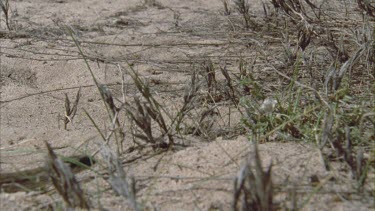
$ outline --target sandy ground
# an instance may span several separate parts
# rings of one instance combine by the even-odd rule
[[[81,45],[87,55],[93,59],[88,62],[99,81],[108,85],[116,96],[121,97],[121,72],[114,63],[130,63],[157,92],[167,108],[172,110],[181,103],[181,93],[174,92],[185,87],[193,68],[192,61],[203,62],[209,57],[219,62],[221,57],[242,54],[251,58],[252,54],[240,45],[225,45],[232,35],[228,33],[227,17],[223,15],[222,3],[218,0],[197,1],[165,0],[141,2],[137,0],[112,0],[108,1],[94,0],[11,0],[12,24],[20,34],[7,33],[3,19],[1,21],[1,135],[1,173],[6,173],[36,168],[44,165],[46,153],[43,141],[48,141],[60,155],[94,152],[101,141],[97,131],[84,113],[83,108],[90,113],[101,128],[108,124],[104,107],[89,71],[68,33],[67,27],[71,27],[80,41],[85,40]],[[241,136],[231,139],[219,136],[207,141],[191,136],[185,137],[190,147],[144,159],[139,159],[124,166],[128,174],[135,177],[138,201],[147,209],[160,210],[230,210],[233,197],[233,180],[246,160],[252,160],[253,150],[246,137]],[[317,176],[321,182],[330,177],[338,178],[325,184],[322,190],[315,194],[303,209],[308,210],[372,210],[375,201],[369,196],[359,196],[354,192],[355,181],[340,176],[347,173],[340,171],[341,167],[339,163],[332,172],[326,172],[318,150],[313,144],[288,142],[284,143],[263,143],[259,147],[265,167],[273,161],[273,180],[277,189],[276,203],[283,207],[289,207],[291,189],[297,190],[297,201],[299,205],[315,190],[310,178]],[[127,201],[110,191],[106,183],[91,172],[84,172],[77,175],[82,184],[82,188],[92,197],[92,202],[97,209],[116,210],[130,209]],[[42,194],[35,192],[0,193],[0,206],[2,210],[32,210],[47,209],[49,205],[62,200],[54,191]],[[64,105],[65,93],[73,99],[79,87],[82,87],[80,103],[74,123],[68,125],[68,130],[63,130],[63,123],[58,117],[64,115]],[[252,13],[262,12],[261,1],[254,1]],[[135,91],[130,86],[127,98],[136,95]],[[238,114],[232,114],[232,123],[239,122]],[[126,146],[132,145],[131,136],[127,133]],[[234,63],[235,59],[226,59],[227,64]],[[132,155],[124,156],[124,161],[131,159]],[[124,82],[132,84],[127,75]],[[217,123],[219,127],[225,127],[224,123]],[[114,45],[99,45],[105,43]]]

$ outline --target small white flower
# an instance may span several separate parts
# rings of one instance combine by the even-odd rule
[[[277,101],[271,98],[267,98],[267,100],[266,98],[260,107],[260,111],[263,113],[269,113],[273,112],[277,103]]]

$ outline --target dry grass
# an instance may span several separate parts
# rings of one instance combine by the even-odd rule
[[[222,0],[226,22],[221,22],[224,33],[213,36],[209,33],[201,36],[217,37],[228,42],[195,44],[190,43],[144,44],[131,43],[126,45],[110,43],[86,42],[73,33],[73,29],[68,29],[74,44],[78,50],[76,58],[83,58],[103,103],[107,118],[105,126],[100,125],[96,115],[84,110],[87,116],[102,138],[102,142],[98,150],[91,154],[96,158],[98,152],[102,154],[101,166],[109,176],[104,177],[115,194],[125,197],[135,211],[144,209],[138,198],[136,180],[126,172],[122,162],[128,154],[136,153],[139,159],[159,153],[169,153],[187,146],[183,142],[188,134],[208,141],[222,135],[217,130],[219,123],[213,118],[219,116],[227,131],[248,136],[254,144],[254,168],[249,162],[243,166],[234,181],[232,210],[271,210],[282,209],[273,202],[280,187],[275,188],[272,179],[272,164],[264,171],[256,144],[267,142],[301,142],[315,145],[319,149],[328,172],[333,171],[332,162],[344,163],[347,173],[336,181],[354,180],[356,184],[355,194],[373,196],[374,191],[366,187],[369,172],[374,172],[374,146],[375,68],[374,40],[375,32],[373,22],[374,6],[367,1],[357,0],[358,13],[355,8],[345,6],[346,14],[331,9],[337,6],[327,1],[274,0],[263,3],[264,16],[252,17],[250,3],[245,0],[226,1]],[[146,61],[136,58],[127,59],[97,58],[82,50],[98,44],[105,46],[154,48],[165,47],[222,47],[219,51],[221,57],[201,55],[184,60],[169,61],[168,65],[184,69],[190,76],[190,81],[185,83],[183,88],[172,90],[178,96],[170,107],[163,100],[159,82],[151,81],[133,66]],[[93,208],[90,196],[86,197],[72,173],[47,144],[50,176],[56,189],[69,207]],[[90,66],[90,61],[100,61],[118,68],[121,73],[121,88],[116,90],[100,82]],[[315,189],[302,196],[303,202],[298,204],[292,196],[292,210],[302,208],[334,177],[330,175],[328,180],[314,181],[318,184]],[[81,93],[79,88],[72,106],[67,94],[65,98],[65,130],[76,114]],[[181,21],[180,13],[173,11],[175,28],[183,29],[185,23]],[[143,6],[165,8],[156,1],[145,1]],[[241,115],[241,121],[232,124],[231,117],[234,110]],[[10,7],[2,4],[4,14]],[[161,67],[164,61],[155,61]],[[94,172],[98,177],[103,178],[102,174]],[[235,16],[235,10],[241,17]],[[167,67],[162,71],[171,71]],[[363,21],[356,21],[361,16]]]
[[[272,181],[272,162],[266,171],[263,171],[262,164],[258,149],[256,141],[253,143],[254,151],[254,156],[252,160],[255,162],[255,167],[253,168],[250,163],[245,164],[241,169],[235,181],[233,205],[233,210],[260,210],[269,211],[277,209],[273,203],[274,191]]]
[[[86,209],[90,209],[90,202],[86,198],[80,186],[70,168],[60,160],[54,152],[50,145],[46,141],[46,145],[48,152],[47,166],[48,170],[47,171],[49,175],[55,188],[58,192],[63,198],[66,204],[68,209],[81,208]]]
[[[10,5],[9,0],[4,0],[0,1],[0,6],[4,15],[5,19],[5,23],[7,27],[8,30],[11,30],[10,19]]]

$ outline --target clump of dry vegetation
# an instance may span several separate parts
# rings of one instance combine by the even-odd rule
[[[246,135],[254,145],[254,166],[249,162],[242,167],[234,182],[232,210],[251,210],[302,209],[314,194],[318,194],[325,183],[321,182],[315,190],[299,196],[302,201],[294,198],[292,207],[274,202],[280,188],[274,186],[272,179],[272,164],[264,171],[257,145],[266,142],[298,142],[316,145],[328,172],[333,170],[333,161],[343,164],[346,174],[342,177],[329,175],[329,179],[341,182],[353,179],[356,183],[355,194],[374,196],[374,190],[366,187],[369,172],[374,172],[375,109],[375,49],[374,5],[368,1],[357,0],[357,8],[345,6],[346,14],[332,9],[340,2],[300,0],[271,0],[262,4],[264,13],[253,18],[251,5],[247,0],[223,1],[223,9],[228,22],[224,24],[228,33],[236,34],[221,38],[230,40],[226,47],[236,53],[227,57],[223,56],[222,60],[205,58],[203,62],[191,60],[189,66],[190,81],[186,83],[184,88],[177,91],[179,97],[172,109],[168,108],[157,90],[153,89],[149,80],[143,77],[130,61],[100,60],[118,68],[122,78],[121,87],[117,93],[99,81],[91,69],[90,60],[98,61],[103,58],[95,58],[84,51],[86,45],[71,28],[67,29],[97,88],[108,117],[107,124],[103,127],[97,123],[95,115],[83,110],[102,138],[99,149],[91,154],[101,165],[101,172],[91,169],[92,173],[106,180],[113,193],[127,199],[133,210],[141,210],[145,207],[138,201],[136,179],[127,173],[123,163],[124,157],[132,153],[137,153],[135,160],[162,153],[169,153],[188,146],[184,141],[189,134],[207,140],[212,140],[219,136]],[[79,207],[85,209],[96,208],[90,197],[86,196],[74,176],[47,143],[51,181],[69,208]],[[64,128],[75,116],[81,94],[79,88],[73,107],[66,94]],[[1,3],[9,30],[8,18],[9,2]],[[235,123],[231,123],[231,116],[234,111],[240,114],[241,120]],[[155,1],[144,1],[147,6],[160,5]],[[217,122],[215,117],[225,122],[223,130]],[[132,86],[125,86],[129,79]],[[179,21],[175,26],[183,27]],[[103,156],[97,159],[99,151]],[[130,88],[133,93],[128,95]]]
[[[56,155],[50,145],[46,142],[48,153],[48,169],[47,171],[51,179],[54,186],[58,192],[63,198],[66,204],[68,209],[81,208],[86,209],[90,209],[90,202],[86,199],[84,194],[79,184],[74,175],[68,166],[60,159]]]
[[[248,163],[243,166],[240,171],[239,174],[235,180],[234,194],[233,205],[233,210],[275,210],[276,208],[273,201],[273,196],[272,171],[272,162],[266,171],[263,172],[262,163],[256,143],[254,141],[254,155],[255,167],[252,171],[252,166]]]

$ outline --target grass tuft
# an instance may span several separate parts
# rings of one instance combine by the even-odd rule
[[[71,170],[62,160],[58,158],[49,144],[45,142],[48,152],[47,166],[49,175],[55,188],[59,194],[64,200],[68,208],[68,209],[81,208],[86,209],[90,209],[91,206],[89,200],[85,196],[79,184]]]
[[[234,191],[233,210],[261,210],[268,211],[275,210],[275,206],[273,203],[274,192],[272,180],[272,162],[269,166],[266,171],[263,170],[260,157],[258,147],[255,141],[253,145],[254,153],[254,157],[250,160],[253,160],[255,164],[255,167],[252,167],[250,163],[245,164],[241,169],[238,175],[235,180],[234,187]]]

